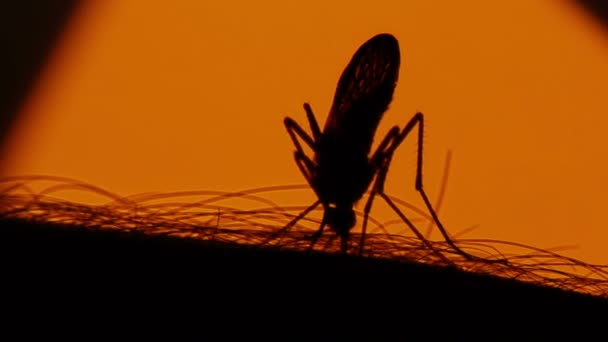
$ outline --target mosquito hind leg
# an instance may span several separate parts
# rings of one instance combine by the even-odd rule
[[[384,192],[384,184],[386,180],[386,176],[391,162],[392,154],[387,154],[378,170],[376,180],[372,191],[372,195],[379,195],[410,229],[423,244],[431,251],[448,264],[452,264],[440,251],[435,249],[432,245],[420,232],[411,221],[407,217]],[[371,208],[371,203],[372,197],[369,201]]]
[[[426,207],[447,244],[459,254],[468,260],[476,260],[490,262],[505,262],[505,260],[489,260],[472,255],[464,251],[454,243],[441,222],[426,193],[423,186],[422,176],[423,154],[423,142],[424,118],[422,113],[418,112],[410,120],[393,141],[386,151],[386,158],[389,163],[394,152],[400,145],[417,124],[418,128],[417,151],[417,168],[416,173],[415,188],[421,196],[424,202]],[[393,202],[385,195],[381,195],[391,207],[396,208]],[[415,230],[416,236],[423,237],[420,233]],[[384,173],[388,172],[385,169]]]
[[[427,196],[423,187],[422,176],[423,154],[423,144],[424,118],[422,113],[418,111],[410,120],[395,139],[392,144],[387,148],[386,153],[389,162],[394,152],[400,145],[417,124],[418,128],[417,153],[417,165],[415,185],[415,189],[420,193],[427,208],[446,242],[455,250],[469,260],[473,259],[473,256],[460,249],[451,239],[439,219]],[[396,206],[388,196],[383,196],[383,197],[391,207],[396,208]],[[416,235],[428,242],[419,231],[415,230]]]
[[[445,256],[438,251],[434,249],[432,245],[384,192],[384,186],[389,167],[391,162],[394,151],[414,125],[410,123],[407,127],[411,127],[404,133],[399,131],[399,127],[395,126],[389,131],[372,156],[370,160],[370,165],[375,175],[375,180],[369,197],[364,209],[364,217],[361,238],[359,246],[359,254],[362,255],[364,250],[364,244],[368,219],[375,195],[380,195],[417,237],[428,249],[435,252],[445,262],[450,263]]]

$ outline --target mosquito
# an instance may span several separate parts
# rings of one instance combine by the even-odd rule
[[[293,118],[285,117],[284,124],[295,147],[294,157],[296,164],[317,197],[316,201],[285,226],[282,231],[288,230],[319,205],[323,205],[324,213],[318,230],[312,235],[311,249],[328,225],[339,237],[343,254],[348,250],[350,233],[356,222],[354,207],[371,185],[371,191],[364,208],[361,238],[359,245],[359,255],[363,253],[368,218],[375,196],[380,196],[397,214],[426,246],[432,250],[430,243],[384,192],[384,186],[387,174],[394,152],[417,125],[418,131],[417,166],[415,186],[446,242],[460,254],[471,260],[471,255],[463,251],[451,240],[433,208],[423,187],[422,177],[423,151],[422,133],[424,129],[424,118],[421,112],[416,113],[402,129],[397,126],[392,127],[373,153],[370,154],[375,132],[382,117],[392,100],[399,74],[400,52],[397,39],[392,34],[382,33],[373,37],[359,47],[344,70],[338,82],[331,109],[322,132],[310,104],[303,103],[311,133],[309,135]],[[314,158],[310,158],[305,154],[301,141],[314,152]]]

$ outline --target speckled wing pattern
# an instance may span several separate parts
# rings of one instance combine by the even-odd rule
[[[400,61],[400,55],[398,42],[395,37],[389,34],[383,33],[373,37],[363,44],[355,53],[339,79],[331,109],[325,125],[324,132],[340,132],[344,127],[357,128],[356,131],[367,131],[373,135],[382,116],[391,102],[398,77]]]

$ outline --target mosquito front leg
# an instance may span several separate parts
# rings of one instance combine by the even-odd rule
[[[303,107],[306,113],[314,140],[314,141],[318,142],[320,139],[321,135],[321,131],[319,127],[318,123],[310,105],[308,103],[304,103]]]
[[[296,164],[305,178],[311,188],[315,189],[312,183],[312,173],[315,167],[314,162],[309,158],[301,151],[297,151],[294,153],[294,157]],[[280,232],[285,232],[297,223],[301,219],[305,217],[308,213],[314,209],[321,203],[320,200],[318,200],[310,206],[295,218],[286,225]]]
[[[424,120],[423,114],[418,112],[410,120],[399,134],[393,141],[393,143],[386,151],[387,159],[391,159],[394,152],[406,138],[416,125],[418,125],[417,156],[417,168],[416,173],[415,188],[421,195],[426,206],[438,227],[441,233],[448,244],[467,259],[472,259],[471,255],[463,251],[457,246],[454,243],[441,223],[424,190],[422,180],[423,150],[423,142]],[[391,207],[395,206],[386,195],[383,197]],[[425,240],[422,235],[415,229],[416,236]]]
[[[314,162],[300,151],[295,151],[294,156],[295,160],[298,167],[306,179],[310,186],[316,193],[316,189],[312,183],[312,173],[315,167]],[[304,218],[308,213],[316,208],[322,202],[318,199],[314,203],[292,220],[278,233],[283,234],[296,224],[300,220]],[[318,239],[322,234],[327,223],[325,214],[319,228],[311,237],[311,243],[308,250],[312,250]],[[324,203],[324,211],[328,210]]]
[[[313,112],[309,104],[304,102],[304,107],[313,136],[312,139],[296,121],[288,117],[284,118],[284,124],[294,144],[296,151],[294,154],[294,158],[299,169],[317,196],[316,189],[312,182],[312,178],[316,165],[304,152],[298,137],[304,141],[315,153],[317,149],[317,143],[321,136],[321,132]],[[283,234],[296,224],[300,220],[305,217],[308,213],[316,208],[321,202],[319,199],[292,220],[283,228],[277,234]],[[324,217],[319,229],[311,236],[312,240],[309,250],[313,248],[316,242],[321,235],[327,223]]]
[[[304,141],[312,150],[316,151],[316,143],[300,125],[296,121],[289,117],[284,118],[284,124],[289,135],[293,142],[295,147],[298,152],[304,153],[302,146],[298,137]]]
[[[304,102],[304,107],[312,134],[312,137],[293,119],[287,116],[284,120],[284,125],[289,135],[292,140],[297,151],[301,151],[303,154],[303,149],[298,138],[298,137],[304,141],[309,148],[316,152],[318,142],[321,136],[321,132],[313,112],[309,104]]]
[[[306,179],[310,186],[316,193],[316,189],[313,185],[312,180],[312,171],[316,168],[316,164],[312,160],[302,153],[297,151],[294,155],[296,163],[298,167]],[[286,226],[283,230],[284,232],[294,225],[301,219],[305,217],[309,212],[318,206],[322,202],[318,199],[316,202],[299,215]],[[327,223],[325,214],[319,228],[311,237],[311,243],[308,250],[312,250],[317,241],[322,234]],[[326,204],[324,204],[324,212],[327,212],[328,208]]]
[[[316,164],[308,157],[301,151],[295,151],[294,154],[294,158],[297,166],[309,185],[313,190],[315,189],[312,182],[312,175],[313,171],[316,167]]]
[[[296,164],[310,186],[314,189],[312,185],[312,173],[315,167],[315,163],[309,158],[308,158],[300,148],[294,152],[294,157]],[[267,239],[262,243],[264,244],[271,240],[281,236],[284,234],[300,220],[304,218],[308,213],[316,208],[321,202],[320,200],[316,200],[315,202],[295,217],[281,229],[273,234]],[[296,148],[301,147],[296,142]],[[295,136],[292,136],[295,143]],[[299,128],[296,122],[295,126]],[[288,132],[292,132],[289,129],[288,127]],[[305,132],[302,133],[307,136]]]

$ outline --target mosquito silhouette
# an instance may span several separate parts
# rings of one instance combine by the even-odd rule
[[[318,206],[323,205],[324,214],[318,231],[312,235],[311,249],[328,225],[339,236],[343,254],[348,250],[350,232],[356,222],[353,208],[373,182],[370,194],[365,206],[359,253],[363,253],[368,218],[375,195],[384,199],[387,203],[427,247],[432,249],[430,243],[384,192],[384,186],[387,174],[394,152],[414,128],[418,127],[417,171],[415,185],[432,217],[448,244],[468,259],[474,258],[454,244],[441,223],[424,190],[422,181],[423,147],[422,137],[424,118],[422,113],[417,112],[401,130],[398,126],[393,126],[370,156],[371,147],[378,124],[391,101],[398,78],[400,62],[399,43],[392,34],[382,33],[371,38],[357,50],[343,72],[338,82],[332,106],[322,132],[309,103],[303,103],[312,135],[308,134],[293,118],[284,118],[284,125],[295,146],[294,158],[299,169],[317,196],[317,200],[285,226],[281,231],[286,231]],[[300,140],[314,151],[314,159],[309,158],[304,152]]]

